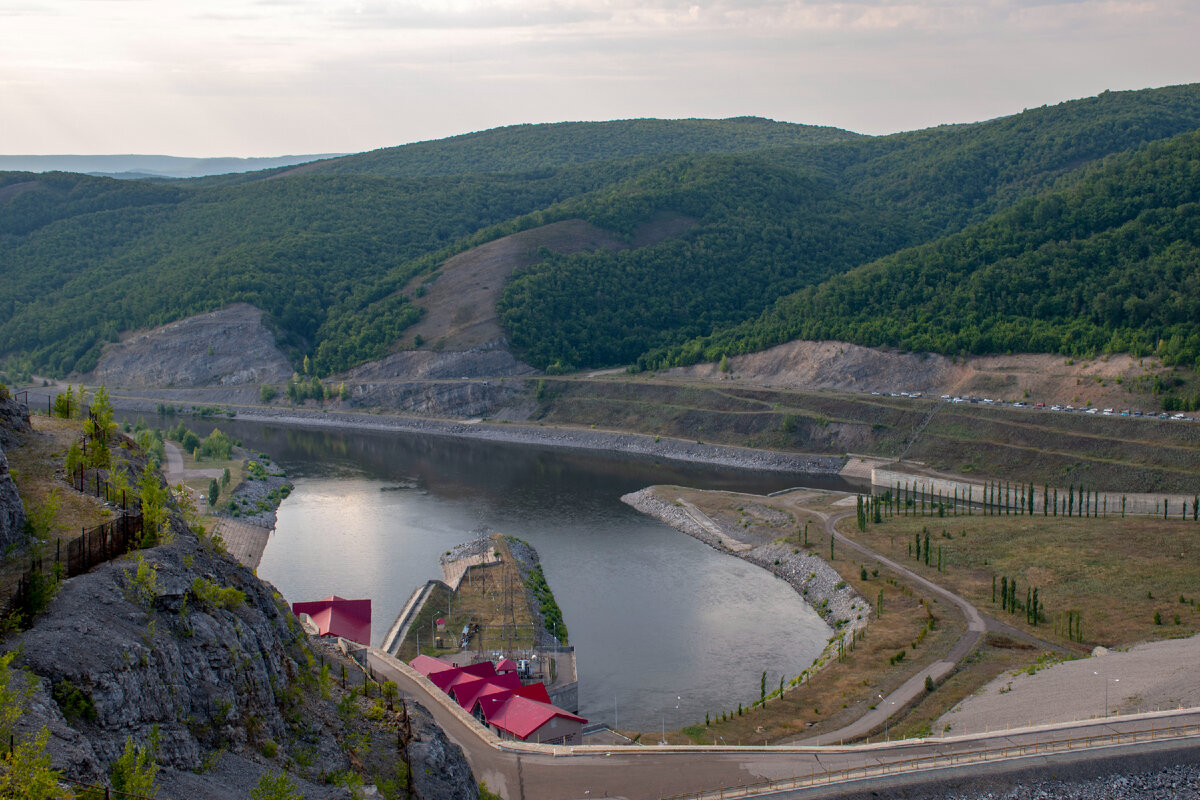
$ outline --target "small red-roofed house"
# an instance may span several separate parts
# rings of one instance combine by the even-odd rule
[[[516,673],[518,669],[517,664],[510,659],[505,657],[498,662],[495,667],[497,674]]]
[[[334,636],[347,639],[369,646],[371,637],[371,599],[348,600],[334,595],[319,601],[293,603],[292,610],[295,615],[307,614],[316,626],[321,636]]]
[[[425,677],[429,677],[432,674],[456,668],[453,665],[436,658],[422,654],[413,659],[410,663],[411,668],[412,667]]]
[[[497,698],[495,703],[483,702],[486,723],[502,738],[517,739],[524,741],[551,744],[577,745],[581,743],[582,729],[587,720],[548,703],[528,698],[514,691],[506,698]],[[490,711],[486,710],[489,705],[493,706]]]

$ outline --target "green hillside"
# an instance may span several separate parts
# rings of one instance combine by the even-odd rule
[[[314,163],[295,170],[307,174],[369,174],[405,177],[426,177],[472,173],[536,172],[568,165],[644,156],[745,153],[774,147],[805,146],[858,139],[863,136],[836,128],[793,124],[752,117],[717,120],[695,119],[675,120],[643,119],[596,122],[571,122],[509,126],[441,139],[387,148]]]
[[[565,169],[537,179],[526,176],[462,176],[455,178],[411,180],[358,176],[306,176],[227,187],[191,189],[72,175],[51,178],[53,185],[44,187],[41,175],[0,174],[0,188],[33,183],[36,187],[9,200],[4,217],[26,220],[19,233],[0,233],[0,337],[4,354],[52,374],[89,370],[95,363],[102,340],[115,340],[120,331],[150,327],[244,300],[268,311],[283,339],[299,355],[314,353],[328,340],[325,372],[386,354],[402,329],[417,318],[407,298],[395,292],[418,269],[430,266],[418,258],[468,239],[482,229],[508,221],[596,187],[598,178],[579,170]],[[51,213],[42,207],[57,195],[65,199]]]
[[[552,257],[517,276],[508,286],[500,308],[512,340],[537,367],[591,367],[639,361],[643,366],[719,357],[722,346],[741,353],[800,336],[791,326],[766,323],[780,335],[766,336],[758,327],[720,332],[755,317],[778,298],[890,253],[938,238],[1060,182],[1071,183],[1093,160],[1200,127],[1200,88],[1192,86],[1145,92],[1115,93],[975,125],[949,127],[847,143],[742,156],[739,160],[709,158],[636,176],[583,206],[578,214],[602,226],[623,230],[652,211],[671,209],[697,217],[701,224],[681,239],[637,251]],[[716,333],[714,337],[663,353],[657,348]]]
[[[294,359],[309,355],[322,376],[389,353],[420,313],[407,296],[418,274],[435,271],[447,256],[518,230],[578,216],[633,241],[639,226],[666,213],[697,223],[681,235],[647,247],[563,256],[546,251],[506,285],[498,309],[517,353],[539,367],[562,370],[636,362],[651,367],[764,347],[798,336],[819,336],[952,352],[1014,349],[1079,350],[1164,348],[1190,359],[1192,241],[1188,203],[1158,186],[1195,163],[1186,133],[1200,128],[1200,85],[1102,95],[986,122],[881,137],[754,119],[611,122],[516,126],[246,176],[171,182],[118,181],[67,174],[0,173],[0,361],[56,375],[91,369],[105,340],[243,300],[264,309]],[[1104,194],[1123,212],[1095,218],[1100,201],[1083,195],[1109,171],[1125,169]],[[1068,225],[1048,210],[1053,202],[1081,209]]]
[[[793,339],[830,339],[944,353],[1054,352],[1077,355],[1117,352],[1160,355],[1165,363],[1200,368],[1200,131],[1194,131],[1109,159],[1087,171],[1071,187],[1045,192],[962,232],[884,258],[787,297],[761,317],[730,330],[643,357],[642,366],[690,363],[761,349]]]

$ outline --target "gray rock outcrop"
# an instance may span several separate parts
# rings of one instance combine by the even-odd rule
[[[94,383],[127,388],[170,387],[229,386],[287,381],[294,371],[276,345],[275,337],[263,322],[263,311],[242,302],[217,311],[192,317],[135,335],[106,347],[90,379]]]
[[[143,746],[158,736],[159,787],[163,796],[210,800],[246,796],[264,774],[288,771],[305,798],[351,798],[346,781],[329,777],[362,774],[364,786],[383,774],[413,776],[414,785],[427,785],[420,798],[474,798],[479,793],[463,755],[422,712],[413,710],[411,751],[395,756],[395,729],[367,718],[364,699],[346,695],[336,680],[319,677],[318,663],[328,665],[335,677],[342,669],[330,647],[307,637],[281,596],[205,538],[196,536],[175,514],[170,542],[109,562],[63,583],[52,603],[26,631],[4,643],[4,649],[20,651],[14,665],[35,675],[34,694],[16,730],[18,740],[46,727],[51,735],[47,748],[54,766],[72,779],[102,786],[129,738]],[[363,765],[362,741],[371,742],[369,752],[384,754]]]
[[[10,473],[10,468],[5,449],[18,443],[24,434],[31,431],[27,408],[12,398],[0,399],[0,550],[25,541],[26,513],[15,483]]]

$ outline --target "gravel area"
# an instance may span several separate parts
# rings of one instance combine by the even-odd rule
[[[247,459],[243,464],[244,468],[253,460],[263,464],[267,471],[267,475],[263,477],[254,477],[248,470],[245,479],[228,495],[223,497],[214,510],[215,515],[235,518],[243,522],[274,529],[276,522],[276,509],[294,486],[282,470],[271,466],[266,460],[261,459]],[[232,510],[231,503],[239,510],[235,515]]]
[[[745,550],[731,550],[717,537],[702,527],[680,507],[659,497],[651,487],[623,496],[621,500],[636,509],[717,549],[743,559],[771,572],[789,583],[814,608],[827,624],[848,641],[853,633],[866,627],[872,612],[871,606],[822,558],[789,545],[772,543]],[[837,645],[835,638],[830,647]]]
[[[829,797],[837,797],[843,800],[1028,800],[1197,800],[1200,795],[1200,754],[1193,748],[1177,745],[1173,748],[1106,758],[1079,757],[1068,761],[994,773],[989,771],[971,776],[944,775],[926,782],[918,780],[899,785],[830,793]]]
[[[1179,800],[1200,798],[1200,768],[1196,765],[1180,765],[1159,770],[1107,776],[1088,780],[1073,781],[1069,779],[1050,778],[1014,786],[1006,790],[967,793],[949,792],[940,796],[946,800],[1164,800],[1171,798]],[[926,794],[930,799],[939,798],[937,794]]]
[[[1200,707],[1200,635],[1188,638],[1142,644],[1123,652],[1099,648],[1088,658],[1062,662],[1029,674],[1026,670],[1002,675],[956,706],[934,724],[933,730],[959,734],[1104,716],[1106,708],[1110,714],[1129,714],[1181,707]]]

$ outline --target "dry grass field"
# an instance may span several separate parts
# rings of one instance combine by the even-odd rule
[[[841,531],[967,598],[982,611],[1039,637],[1086,651],[1095,645],[1125,646],[1148,640],[1189,636],[1200,630],[1200,573],[1195,566],[1200,550],[1200,524],[1190,521],[1111,516],[1096,518],[1028,516],[975,516],[893,517],[878,525],[869,524],[866,533],[858,533],[852,518],[842,523]],[[1016,581],[1018,606],[1014,614],[992,601],[993,577],[999,590],[1003,578]],[[1036,627],[1027,622],[1024,607],[1027,589],[1037,588],[1044,616]],[[927,567],[910,555],[916,536],[924,537],[925,529],[930,533],[931,566]],[[1070,642],[1066,620],[1068,612],[1078,612],[1082,641]],[[936,552],[941,549],[943,571],[936,570]]]
[[[400,647],[398,657],[407,662],[417,655],[417,640],[419,636],[421,653],[434,656],[451,655],[461,652],[459,641],[464,626],[480,626],[472,636],[468,651],[487,654],[497,650],[509,653],[532,649],[534,642],[534,629],[527,597],[516,563],[501,535],[491,538],[501,562],[495,565],[470,567],[453,597],[443,587],[436,587]],[[440,618],[446,621],[445,629],[441,634],[436,631],[436,620]],[[436,646],[437,637],[441,637],[441,647]]]

